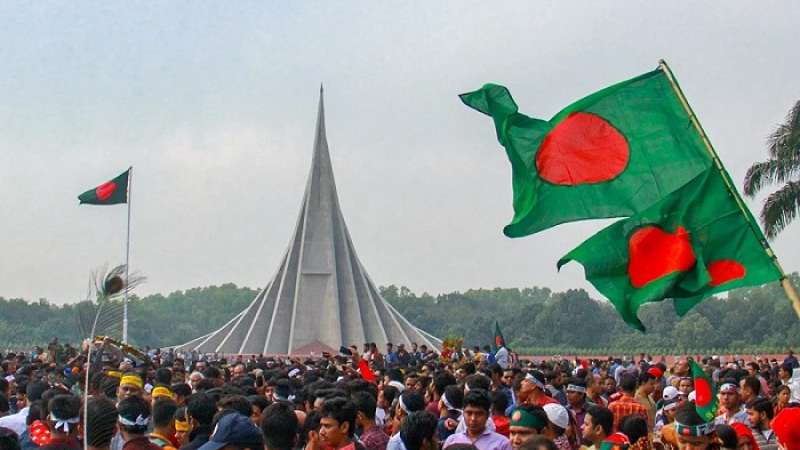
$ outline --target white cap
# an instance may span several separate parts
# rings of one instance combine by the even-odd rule
[[[672,386],[668,386],[663,390],[662,397],[665,401],[669,401],[674,399],[677,398],[680,393],[678,389]]]
[[[555,425],[559,427],[564,429],[568,428],[569,424],[569,413],[565,407],[559,404],[551,403],[543,406],[549,421]]]

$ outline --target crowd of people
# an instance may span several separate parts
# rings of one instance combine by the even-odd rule
[[[517,357],[501,346],[500,352],[477,348],[437,353],[436,349],[387,345],[382,352],[374,344],[340,349],[340,353],[302,357],[251,355],[228,356],[153,350],[132,353],[104,341],[93,342],[91,359],[77,347],[62,346],[55,341],[46,349],[0,355],[0,450],[75,450],[84,447],[95,450],[474,450],[700,450],[709,449],[752,450],[800,450],[800,364],[791,352],[781,361],[759,358],[745,360],[713,356],[694,360],[714,383],[701,383],[691,374],[691,358],[677,358],[673,363],[648,357],[588,359],[547,358],[534,361]],[[709,399],[717,395],[719,407],[709,412]]]

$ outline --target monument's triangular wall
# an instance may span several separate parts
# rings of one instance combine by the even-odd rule
[[[287,250],[274,277],[246,308],[218,330],[179,346],[177,350],[245,354],[306,354],[337,350],[340,346],[375,342],[381,350],[387,342],[426,345],[438,348],[441,341],[412,325],[381,296],[357,256],[339,205],[326,136],[323,96],[321,90],[311,168],[296,227]]]

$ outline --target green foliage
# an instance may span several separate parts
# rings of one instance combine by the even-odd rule
[[[776,191],[770,194],[765,201],[760,216],[766,236],[771,239],[775,238],[786,226],[794,220],[800,211],[800,181],[798,177],[800,173],[800,101],[798,101],[789,112],[784,123],[780,124],[768,139],[769,160],[754,163],[749,169],[744,180],[744,193],[751,197],[768,186],[777,184],[782,186]]]
[[[382,295],[415,325],[439,337],[463,337],[466,345],[483,345],[492,343],[495,319],[499,322],[510,347],[521,354],[552,355],[598,355],[647,352],[654,354],[709,353],[766,353],[783,352],[787,346],[800,346],[800,329],[797,318],[779,283],[773,283],[760,287],[735,290],[725,298],[712,298],[700,304],[682,319],[676,316],[669,301],[645,305],[639,313],[649,332],[643,334],[628,327],[608,302],[594,300],[583,290],[572,289],[565,292],[554,292],[545,288],[505,289],[477,289],[434,296],[425,293],[417,295],[405,287],[389,286],[380,288]],[[166,296],[158,294],[142,298],[132,297],[129,307],[131,342],[137,345],[164,346],[183,343],[217,329],[248,305],[257,294],[257,290],[227,284],[174,292]],[[88,306],[85,302],[55,306],[43,299],[29,303],[19,299],[0,298],[0,348],[27,348],[36,344],[43,345],[56,335],[64,342],[78,342],[81,338],[77,325],[77,310]],[[793,282],[800,287],[800,276],[793,274]]]
[[[491,342],[494,321],[498,319],[509,346],[519,353],[541,355],[578,353],[602,355],[646,352],[656,354],[677,354],[689,352],[725,353],[735,349],[739,353],[762,353],[783,352],[787,346],[800,346],[800,327],[796,316],[779,283],[772,283],[761,287],[741,289],[731,292],[724,298],[716,297],[704,301],[682,319],[676,316],[670,301],[645,305],[639,312],[648,332],[643,334],[628,327],[608,302],[592,300],[583,289],[556,293],[541,288],[521,289],[470,290],[462,294],[457,292],[433,297],[427,294],[418,297],[403,287],[390,286],[381,288],[384,297],[417,326],[437,336],[464,336],[466,345],[483,345]],[[800,285],[800,276],[792,274],[794,285]]]
[[[183,343],[219,328],[233,316],[245,308],[258,292],[246,287],[240,288],[233,284],[177,291],[165,296],[158,294],[140,298],[134,296],[129,299],[129,326],[131,342],[135,345],[165,346]],[[77,309],[87,307],[86,302],[59,306],[51,305],[45,300],[34,303],[28,303],[21,299],[5,299],[0,296],[0,351],[9,348],[26,348],[36,344],[43,345],[56,335],[61,341],[76,343],[87,336],[79,336]]]

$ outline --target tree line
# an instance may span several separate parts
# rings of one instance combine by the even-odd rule
[[[405,287],[392,285],[379,288],[384,297],[416,326],[441,338],[462,336],[466,345],[482,345],[493,343],[495,320],[499,323],[509,347],[522,354],[592,354],[603,355],[646,352],[656,354],[697,353],[731,353],[746,354],[782,352],[788,347],[800,346],[800,323],[778,282],[759,287],[738,289],[725,296],[708,299],[682,318],[676,316],[669,301],[646,305],[639,312],[648,332],[643,334],[627,326],[608,302],[591,298],[585,290],[577,288],[558,293],[542,287],[476,289],[433,296],[427,293],[417,294]],[[129,307],[131,341],[136,345],[158,347],[183,343],[217,329],[248,305],[257,294],[257,290],[232,284],[226,284],[142,297],[132,296]],[[36,302],[0,298],[0,350],[43,345],[55,336],[64,342],[78,343],[81,338],[77,324],[78,310],[89,306],[84,302],[55,305],[43,299]],[[800,276],[792,274],[795,286],[800,286]]]

